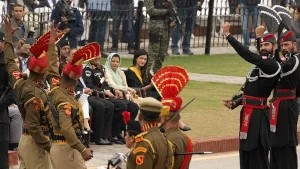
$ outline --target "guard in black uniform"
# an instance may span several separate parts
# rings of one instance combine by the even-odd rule
[[[280,64],[273,59],[277,47],[276,44],[276,40],[273,34],[263,34],[259,40],[260,50],[259,48],[260,55],[252,52],[246,48],[231,35],[229,31],[230,27],[230,23],[224,23],[223,28],[224,35],[230,44],[243,59],[250,63],[255,64],[250,70],[247,76],[247,80],[245,84],[241,101],[242,107],[240,115],[240,145],[239,149],[240,157],[240,169],[266,169],[270,168],[268,158],[268,153],[270,149],[270,143],[269,139],[270,133],[270,127],[269,123],[270,115],[269,108],[267,105],[267,99],[277,83],[279,78],[281,69]],[[229,108],[232,108],[236,104],[240,104],[228,99],[223,104]]]
[[[100,100],[105,104],[107,103],[105,102],[110,102],[114,104],[114,114],[112,128],[112,141],[116,143],[121,143],[119,144],[125,143],[125,142],[124,138],[120,135],[123,127],[125,128],[125,125],[123,121],[123,117],[122,113],[125,111],[129,111],[131,114],[131,119],[134,120],[137,114],[139,109],[138,105],[132,102],[128,101],[124,99],[117,99],[117,96],[118,90],[112,88],[108,86],[108,84],[104,74],[105,70],[103,66],[100,63],[100,57],[97,58],[92,60],[87,64],[83,70],[83,74],[82,77],[87,87],[93,90],[93,94],[101,98],[97,99]]]
[[[300,88],[300,75],[299,58],[299,54],[297,51],[297,46],[296,37],[293,31],[286,31],[281,35],[279,40],[283,57],[277,59],[277,61],[281,63],[282,71],[281,78],[277,84],[270,108],[271,113],[270,122],[271,135],[270,139],[271,143],[271,148],[270,163],[271,169],[297,169],[298,167],[297,160],[298,162],[297,155],[296,146],[298,145],[297,134],[298,110],[298,104],[296,98],[296,88]]]

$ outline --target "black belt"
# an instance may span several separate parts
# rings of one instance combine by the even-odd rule
[[[52,140],[55,141],[65,142],[66,140],[66,138],[61,134],[54,134]],[[80,139],[81,139],[81,137],[77,132],[76,134],[77,138]]]
[[[243,96],[242,103],[244,104],[253,105],[260,106],[267,105],[267,100],[262,100],[264,99],[258,100],[248,99],[244,97]]]
[[[278,89],[278,91],[276,93],[276,97],[287,97],[296,96],[296,89]]]
[[[165,20],[166,17],[164,16],[152,16],[151,15],[150,20]]]

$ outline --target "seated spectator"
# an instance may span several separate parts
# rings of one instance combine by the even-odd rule
[[[65,34],[65,36],[61,39],[64,40],[68,40],[70,43],[70,48],[77,48],[77,38],[78,40],[83,33],[84,31],[82,16],[80,12],[80,11],[75,8],[74,11],[74,16],[61,16],[61,14],[57,12],[57,8],[53,9],[51,16],[51,21],[55,20],[54,21],[55,24],[61,23],[59,29],[63,31]],[[70,6],[72,2],[72,0],[66,0],[67,4]]]
[[[91,141],[98,145],[111,145],[111,141],[110,143],[109,139],[112,126],[114,111],[114,104],[106,100],[92,95],[93,90],[87,87],[82,77],[80,77],[76,87],[76,93],[80,96],[78,101],[86,103],[83,106],[84,115],[85,120],[84,123],[85,128],[89,127],[88,121],[89,117],[89,106],[88,108],[84,107],[84,106],[88,105],[91,106],[92,110],[92,118],[91,129],[92,127]]]
[[[130,95],[132,96],[136,94],[136,90],[135,90],[132,88],[128,87],[125,74],[120,68],[120,58],[119,54],[115,53],[111,53],[108,57],[105,64],[105,75],[108,81],[108,85],[113,88],[121,91],[126,95]],[[131,100],[129,99],[127,98],[127,100]]]
[[[107,79],[105,76],[105,68],[101,65],[100,60],[101,57],[99,56],[88,63],[83,70],[83,74],[82,77],[87,87],[93,90],[93,94],[114,104],[114,111],[112,133],[112,141],[116,143],[125,142],[124,138],[120,135],[122,131],[123,127],[123,122],[122,124],[123,119],[122,114],[125,111],[129,111],[131,114],[131,120],[135,119],[139,109],[137,104],[134,103],[127,100],[123,99],[123,93],[117,89],[108,86]]]
[[[143,98],[144,97],[152,97],[157,99],[160,100],[160,96],[159,94],[154,87],[151,82],[152,75],[150,73],[146,73],[148,57],[148,53],[143,49],[142,49],[135,51],[134,55],[133,64],[131,67],[130,66],[126,72],[125,71],[127,83],[129,87],[137,90],[141,90]]]
[[[20,139],[22,135],[23,126],[23,122],[21,114],[18,109],[17,105],[13,104],[12,105],[8,107],[10,121],[10,125],[9,130],[10,128],[9,137],[9,149],[11,150],[15,150],[18,146]]]

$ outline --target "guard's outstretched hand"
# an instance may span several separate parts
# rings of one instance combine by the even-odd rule
[[[6,32],[4,33],[8,34],[12,34],[19,29],[21,28],[17,27],[16,27],[12,25],[11,20],[8,16],[2,16],[2,20],[4,20],[5,26],[5,30]]]
[[[226,37],[227,36],[230,34],[230,25],[231,27],[230,23],[226,22],[222,25],[223,33]]]
[[[228,108],[231,109],[232,109],[233,104],[232,100],[223,100],[223,105]]]
[[[52,21],[50,25],[50,39],[51,41],[55,41],[59,39],[57,38],[61,38],[63,35],[64,34],[63,31],[62,31],[57,28],[61,25],[60,24],[59,22],[55,28],[54,23],[54,21]]]
[[[264,34],[265,30],[265,27],[263,26],[258,26],[255,31],[256,33],[256,37],[260,37]]]

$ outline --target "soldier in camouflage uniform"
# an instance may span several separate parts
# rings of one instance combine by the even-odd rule
[[[168,30],[169,26],[174,26],[176,25],[173,21],[170,25],[170,16],[173,16],[172,10],[168,9],[167,0],[145,0],[145,5],[147,10],[147,14],[150,16],[149,31],[149,56],[147,66],[147,72],[150,72],[153,64],[153,72],[156,73],[162,66],[162,64],[165,58],[168,48],[168,40],[169,42]]]
[[[33,56],[30,58],[29,63],[30,76],[26,79],[24,75],[22,75],[19,68],[15,62],[14,48],[12,42],[12,35],[18,28],[13,27],[9,18],[2,18],[5,20],[6,30],[5,46],[4,49],[5,63],[7,67],[7,71],[10,77],[17,101],[25,104],[19,107],[25,120],[24,129],[24,133],[21,138],[18,149],[19,157],[21,163],[19,168],[38,169],[51,169],[52,167],[49,155],[51,144],[48,136],[49,134],[49,125],[47,118],[48,107],[46,104],[46,93],[41,92],[43,77],[46,71],[47,63],[47,56],[36,48],[37,44],[31,48]]]
[[[76,169],[81,169],[86,168],[85,163],[93,157],[91,148],[82,144],[80,139],[83,135],[83,113],[81,104],[74,99],[74,90],[78,80],[82,74],[82,62],[100,54],[100,48],[98,44],[88,45],[79,50],[71,50],[71,56],[72,60],[64,66],[62,77],[58,74],[57,55],[55,51],[55,40],[59,36],[52,23],[51,26],[51,36],[49,46],[49,60],[48,58],[49,65],[47,71],[48,75],[47,79],[51,89],[49,95],[57,111],[56,117],[54,112],[52,112],[51,120],[53,124],[54,133],[53,144],[50,154],[53,161],[53,164],[56,169],[65,169],[69,168]]]

